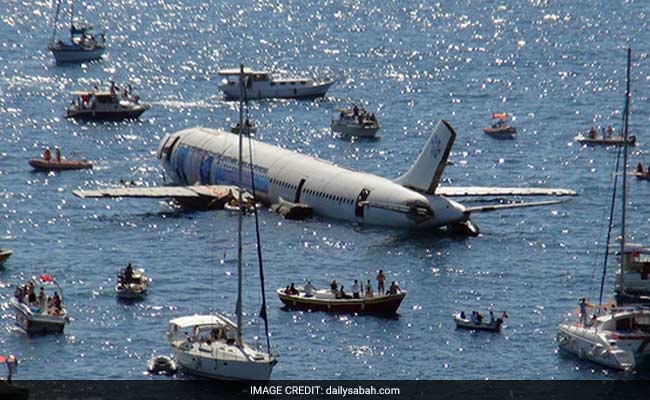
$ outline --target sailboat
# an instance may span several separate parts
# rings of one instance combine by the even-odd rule
[[[52,37],[47,47],[53,54],[57,64],[90,61],[100,59],[103,55],[105,51],[105,38],[103,33],[97,38],[93,32],[93,27],[85,24],[75,25],[74,20],[74,0],[70,0],[70,37],[67,39],[56,40],[57,27],[61,9],[61,4],[62,0],[58,0],[54,20]]]
[[[627,175],[628,130],[631,92],[630,87],[631,49],[627,51],[627,86],[623,125],[624,129],[623,162],[621,167],[621,150],[617,160],[616,171],[609,218],[603,273],[601,278],[599,306],[592,306],[583,298],[581,304],[581,322],[563,322],[558,326],[557,341],[560,349],[576,355],[581,359],[586,359],[610,368],[622,370],[633,370],[645,359],[650,357],[650,308],[636,302],[634,296],[628,296],[631,288],[637,288],[628,284],[629,270],[634,263],[630,262],[630,254],[638,252],[638,246],[626,244],[626,229]],[[612,303],[603,306],[603,291],[606,277],[608,256],[610,252],[610,246],[619,175],[622,175],[622,205],[620,247],[622,271],[617,274],[617,304]],[[597,311],[591,320],[587,320],[587,309],[593,307]],[[646,283],[644,287],[646,294],[649,287]]]
[[[237,284],[236,323],[221,314],[196,315],[179,317],[171,320],[168,337],[176,362],[183,370],[198,376],[214,379],[251,381],[256,380],[266,381],[270,378],[272,370],[277,362],[276,356],[271,353],[267,318],[262,257],[257,209],[253,209],[255,221],[262,300],[260,318],[264,320],[266,339],[266,351],[259,350],[246,343],[243,339],[242,292],[242,258],[243,254],[242,231],[244,208],[238,206],[238,239]],[[243,147],[244,136],[250,137],[244,124],[243,99],[246,97],[244,83],[244,65],[241,65],[240,88],[242,92],[240,98],[240,126],[245,127],[238,132],[239,140],[238,174],[239,204],[243,204]],[[254,171],[250,168],[253,196],[255,196]],[[252,161],[252,153],[249,145],[249,158],[248,165],[254,165]]]

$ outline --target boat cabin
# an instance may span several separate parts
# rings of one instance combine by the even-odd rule
[[[270,72],[266,71],[255,71],[248,68],[244,68],[244,77],[246,81],[248,86],[251,86],[253,82],[258,82],[262,81],[264,82],[273,80]],[[224,77],[224,83],[228,85],[238,85],[239,83],[240,69],[228,69],[218,71],[219,75]]]
[[[650,292],[650,248],[637,244],[627,244],[622,255],[620,276],[619,277],[619,284],[624,291],[635,292]]]
[[[168,333],[167,332],[169,342],[185,341],[201,343],[209,343],[213,341],[220,341],[228,343],[234,343],[237,337],[236,330],[236,325],[231,321],[223,317],[214,315],[195,315],[191,316],[182,317],[171,320]]]
[[[614,331],[620,333],[637,333],[650,335],[650,308],[634,307],[627,307],[625,308],[620,308],[612,309],[613,313],[608,315],[604,315],[598,318],[599,326],[599,331]]]

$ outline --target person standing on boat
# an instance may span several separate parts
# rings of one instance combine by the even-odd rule
[[[607,129],[607,137],[610,138],[613,136],[614,130],[612,126],[610,124]]]
[[[642,163],[640,161],[637,165],[637,167],[636,172],[640,174],[643,174],[644,170],[643,169]]]
[[[313,297],[314,295],[314,291],[317,289],[309,282],[311,281],[307,281],[307,283],[304,287],[304,291],[305,293],[304,297]]]
[[[360,297],[360,285],[359,285],[357,280],[354,280],[354,283],[352,287],[353,298],[355,299],[359,299]]]
[[[587,309],[589,308],[593,308],[592,304],[588,303],[585,297],[583,297],[580,301],[579,305],[580,311],[580,322],[582,323],[583,327],[586,326],[587,318]]]
[[[379,270],[379,272],[376,278],[378,283],[378,293],[379,295],[383,295],[385,293],[384,284],[385,280],[385,276],[383,272],[383,270]]]
[[[333,294],[337,294],[338,292],[338,286],[336,280],[333,280],[330,286],[331,290],[331,291]]]
[[[59,148],[57,147],[55,147],[55,158],[57,162],[60,162],[61,160],[61,153]]]
[[[46,148],[43,154],[43,159],[46,161],[50,161],[51,159],[51,152],[49,148],[50,147]]]
[[[290,293],[293,297],[293,295],[298,296],[299,294],[299,292],[295,287],[294,283],[292,282],[289,289],[290,291]]]
[[[7,377],[6,382],[10,384],[12,383],[12,376],[16,373],[18,361],[14,355],[10,355],[7,359],[6,363],[7,369]]]

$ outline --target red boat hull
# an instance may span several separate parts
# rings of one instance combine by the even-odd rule
[[[337,313],[377,314],[395,314],[406,294],[405,292],[394,295],[386,296],[380,296],[367,299],[327,299],[307,298],[300,296],[291,296],[278,291],[278,296],[287,308],[308,311],[319,311]]]

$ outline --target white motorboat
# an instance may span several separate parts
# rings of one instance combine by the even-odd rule
[[[139,268],[137,269],[132,269],[131,273],[127,272],[127,269],[121,271],[120,275],[118,277],[118,282],[115,287],[117,297],[122,299],[129,300],[139,299],[143,297],[147,294],[148,284],[149,280],[145,273],[144,269]]]
[[[275,357],[267,352],[260,351],[243,342],[238,343],[238,333],[237,325],[222,315],[198,315],[181,317],[171,320],[168,336],[176,362],[185,370],[195,375],[215,379],[252,381],[257,380],[264,381],[269,380],[273,368],[276,363]]]
[[[194,315],[171,319],[168,337],[176,361],[179,367],[193,374],[203,377],[214,379],[251,381],[255,380],[264,381],[269,379],[273,368],[277,362],[275,355],[271,354],[266,307],[263,268],[257,209],[253,207],[255,221],[262,303],[260,317],[264,322],[266,342],[266,351],[255,349],[243,340],[243,319],[242,310],[243,288],[243,228],[242,230],[244,207],[236,207],[238,212],[237,302],[236,307],[237,323],[235,324],[222,314]],[[244,134],[239,132],[238,181],[238,205],[244,204],[243,187],[243,161]],[[244,67],[241,65],[240,88],[244,93]],[[243,123],[243,101],[240,99],[240,127]],[[253,185],[253,199],[256,193]],[[253,163],[251,154],[251,159],[245,161]]]
[[[465,318],[461,313],[452,315],[454,320],[457,328],[462,329],[487,331],[496,332],[500,332],[503,322],[504,322],[502,318],[498,318],[490,321],[484,322],[482,321],[480,322]]]
[[[585,359],[608,367],[620,370],[634,370],[642,360],[650,355],[650,308],[637,307],[629,308],[612,308],[610,313],[599,316],[586,326],[574,323],[564,323],[559,325],[557,336],[557,341],[559,348],[576,355],[581,359]]]
[[[354,137],[373,138],[381,127],[373,114],[369,113],[365,109],[360,109],[355,106],[353,109],[344,108],[336,110],[340,112],[338,119],[332,120],[331,127],[332,131],[340,133],[343,137]]]
[[[100,59],[105,52],[105,39],[103,33],[96,37],[92,30],[92,26],[88,25],[74,25],[74,0],[70,0],[70,38],[64,39],[56,40],[57,23],[59,18],[62,0],[58,0],[55,13],[53,33],[48,48],[54,56],[57,64],[82,62],[96,60]]]
[[[623,160],[618,159],[608,223],[607,239],[600,290],[599,303],[597,307],[589,304],[584,297],[580,304],[580,321],[575,320],[562,323],[558,326],[557,340],[559,348],[577,355],[581,358],[612,368],[623,370],[635,369],[650,353],[648,345],[650,341],[650,308],[634,303],[641,303],[639,293],[648,293],[647,274],[645,259],[640,258],[645,251],[640,245],[626,245],[627,185],[627,167],[629,139],[630,87],[631,49],[628,49],[626,102],[624,112],[623,151],[618,153],[618,157],[623,156]],[[605,284],[615,210],[619,176],[622,176],[620,205],[622,205],[620,243],[621,269],[617,275],[616,299],[618,304],[603,307],[603,293]],[[589,321],[588,308],[596,308],[596,314]]]
[[[140,103],[138,96],[133,96],[127,88],[120,93],[119,88],[111,84],[110,88],[106,90],[76,91],[71,93],[75,97],[66,112],[66,118],[70,118],[88,120],[115,120],[136,119],[140,117],[142,113],[149,109],[151,105]]]
[[[314,98],[323,97],[331,86],[335,83],[335,79],[327,78],[320,80],[316,80],[312,78],[275,78],[269,71],[256,71],[246,68],[244,71],[247,99],[278,98]],[[228,69],[219,71],[218,74],[224,78],[221,85],[219,87],[227,99],[239,100],[241,96],[241,88],[239,84],[240,69]]]
[[[57,292],[50,302],[43,296],[35,301],[30,303],[26,293],[15,294],[10,300],[10,304],[14,308],[16,317],[16,325],[29,334],[63,333],[65,325],[69,322],[67,310],[63,306],[63,294],[60,287],[49,274],[41,274],[41,280],[43,283],[50,282],[55,284],[61,292],[60,297],[56,300],[58,294]]]
[[[2,267],[7,260],[13,253],[11,250],[7,249],[0,249],[0,267]]]

